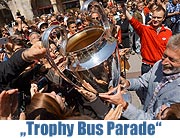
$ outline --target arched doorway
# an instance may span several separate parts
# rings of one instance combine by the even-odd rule
[[[48,14],[53,12],[53,8],[51,4],[50,0],[42,0],[44,1],[40,0],[31,0],[32,11],[33,11],[34,16],[39,16],[43,14]]]
[[[1,3],[0,1],[0,25],[3,26],[6,24],[6,25],[11,26],[11,24],[14,19],[13,20],[13,16],[11,12],[11,11],[6,3],[2,1]]]

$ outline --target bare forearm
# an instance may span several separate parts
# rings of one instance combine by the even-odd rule
[[[132,16],[127,10],[125,11],[127,19],[130,20],[132,19]]]
[[[29,54],[28,53],[28,49],[27,49],[23,51],[21,55],[22,59],[27,62],[32,62],[34,60],[28,56]]]

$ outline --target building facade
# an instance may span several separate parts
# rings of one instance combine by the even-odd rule
[[[85,0],[0,0],[0,25],[8,24],[16,18],[16,15],[17,11],[20,11],[21,15],[25,17],[25,19],[31,20],[35,17],[39,16],[43,14],[49,14],[53,12],[57,13],[58,12],[63,12],[69,9],[76,8],[80,8],[84,1],[87,1]],[[107,1],[109,0],[97,0],[98,2],[102,2],[102,3]]]
[[[85,0],[0,0],[0,24],[6,24],[15,19],[17,10],[18,11],[20,11],[21,15],[23,15],[26,19],[30,20],[34,18],[43,14],[48,14],[54,12],[63,12],[68,9],[77,8],[79,8],[84,1]]]

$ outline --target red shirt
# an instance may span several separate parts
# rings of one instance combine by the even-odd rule
[[[148,7],[146,5],[143,10],[144,10],[144,13],[146,16],[149,12],[150,14],[150,11]]]
[[[166,45],[168,41],[168,40],[172,35],[172,31],[168,28],[163,25],[162,26],[160,31],[159,34],[157,34],[156,29],[149,25],[144,25],[142,24],[133,17],[129,22],[133,27],[137,34],[139,35],[141,43],[141,50],[142,62],[152,65],[156,62],[162,58],[162,55],[165,49],[166,49]]]

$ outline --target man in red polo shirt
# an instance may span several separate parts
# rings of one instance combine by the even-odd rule
[[[165,12],[164,8],[160,5],[158,5],[156,9],[153,11],[152,16],[152,21],[150,25],[144,25],[138,21],[133,17],[129,13],[126,9],[126,15],[129,20],[130,24],[131,24],[138,35],[139,35],[141,44],[141,53],[142,59],[141,74],[143,74],[149,71],[154,64],[156,62],[162,58],[162,55],[166,47],[168,40],[172,34],[171,30],[163,25],[162,23],[165,18]]]

